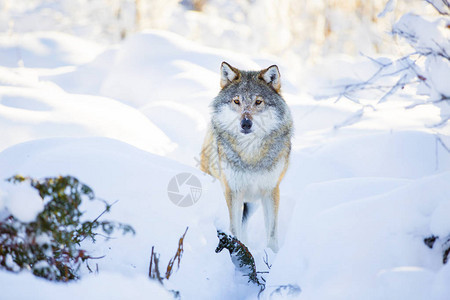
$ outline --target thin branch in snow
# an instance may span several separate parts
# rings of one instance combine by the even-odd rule
[[[359,100],[354,97],[350,96],[352,95],[346,92],[344,92],[340,94],[335,101],[336,104],[342,97],[343,97],[357,104],[361,104]]]
[[[334,130],[337,130],[343,127],[346,127],[352,125],[361,120],[361,119],[364,115],[365,111],[367,108],[371,108],[374,112],[375,111],[377,110],[371,105],[366,105],[354,113],[349,117],[342,122],[333,126]]]
[[[180,237],[178,247],[176,253],[173,258],[170,259],[168,264],[165,277],[167,278],[165,279],[169,279],[172,273],[175,260],[177,260],[177,266],[179,270],[182,255],[184,251],[183,247],[184,239],[188,230],[189,227],[186,227],[186,229],[183,235]]]
[[[445,144],[440,137],[437,137],[437,140],[446,151],[450,153],[450,148]]]
[[[382,12],[378,14],[377,18],[383,18],[387,13],[391,12],[395,8],[396,2],[395,0],[389,0],[386,4]]]
[[[449,101],[450,99],[450,97],[442,96],[440,99],[436,100],[423,102],[419,103],[415,103],[410,105],[404,108],[406,109],[410,109],[414,108],[418,106],[424,105],[437,104],[443,102]]]
[[[389,96],[393,95],[396,92],[401,88],[404,88],[404,86],[407,82],[408,74],[404,74],[390,90],[386,93],[383,96],[378,102],[379,103],[385,102]]]
[[[416,68],[416,63],[422,54],[416,51],[389,63],[384,63],[380,61],[363,54],[363,56],[367,58],[380,67],[366,80],[360,82],[334,86],[339,90],[335,96],[337,96],[335,103],[344,97],[357,104],[361,104],[360,102],[353,94],[358,91],[366,90],[377,90],[382,92],[383,96],[379,99],[378,103],[386,101],[388,97],[396,93],[399,89],[403,89],[407,85],[421,82],[425,79]],[[393,77],[399,75],[401,76],[394,85],[381,85],[376,83],[381,79],[386,78]],[[391,71],[388,69],[394,67],[398,64],[399,68]],[[415,54],[419,56],[418,58],[414,58]],[[419,80],[415,80],[416,76]],[[410,72],[414,74],[413,76]]]
[[[267,252],[264,249],[265,256],[263,257],[263,261],[269,270],[270,270],[272,266],[273,265],[269,263],[269,260]]]
[[[428,125],[425,127],[432,128],[438,128],[442,127],[446,125],[450,119],[450,116],[446,116],[448,117],[443,117],[440,122],[437,123],[432,125]]]
[[[362,52],[359,53],[359,54],[364,57],[368,59],[374,63],[381,66],[381,67],[385,67],[392,64],[392,62],[386,63],[388,64],[383,63],[380,61]]]
[[[150,278],[158,280],[161,284],[163,284],[162,280],[163,280],[160,274],[159,267],[159,255],[155,252],[154,251],[154,246],[152,246],[151,258],[150,262],[149,271],[149,276]]]
[[[437,133],[436,138],[435,154],[436,160],[436,165],[435,170],[438,170],[439,168],[439,158],[438,145],[440,144],[444,149],[445,150],[449,153],[450,153],[450,149],[446,144]]]
[[[441,4],[445,5],[443,6],[445,7],[438,7],[436,1],[440,1],[438,0],[426,0],[424,1],[432,5],[436,10],[439,14],[444,15],[449,15],[449,12],[443,10],[446,6],[450,11],[450,3],[447,1],[449,0],[441,0]]]
[[[434,40],[433,39],[433,43],[437,46],[440,51],[436,53],[438,54],[437,55],[447,59],[450,60],[450,56],[447,52],[447,49],[445,48],[437,42]]]

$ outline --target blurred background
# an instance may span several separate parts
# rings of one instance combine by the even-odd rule
[[[251,55],[270,54],[279,58],[299,60],[314,64],[321,57],[335,54],[356,56],[362,52],[367,55],[398,51],[398,45],[388,33],[397,19],[406,12],[416,12],[422,15],[437,15],[437,11],[423,0],[404,0],[400,1],[376,0],[369,1],[355,0],[327,1],[319,0],[208,0],[0,0],[0,31],[12,37],[16,34],[34,31],[60,31],[98,42],[113,44],[125,39],[134,33],[148,29],[159,29],[171,31],[205,45],[222,48]],[[385,8],[391,12],[385,16],[382,12]]]

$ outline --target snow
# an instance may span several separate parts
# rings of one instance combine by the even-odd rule
[[[431,95],[432,99],[439,99],[442,97],[450,97],[450,87],[447,80],[450,78],[450,64],[449,60],[441,57],[437,57],[431,56],[433,57],[428,58],[427,65],[427,70],[429,75],[429,79],[432,91],[436,91],[437,95]],[[450,49],[450,44],[448,48]]]
[[[442,244],[450,232],[450,154],[442,142],[450,138],[450,133],[444,125],[439,131],[431,125],[438,123],[448,110],[438,105],[422,105],[410,110],[404,107],[424,100],[412,88],[381,103],[379,91],[360,91],[356,101],[332,97],[338,89],[329,87],[366,80],[382,65],[392,64],[385,72],[393,72],[402,66],[389,56],[370,61],[344,56],[330,56],[311,66],[267,56],[254,56],[207,46],[167,31],[151,30],[134,34],[119,44],[110,46],[60,32],[40,31],[0,37],[0,179],[20,174],[37,178],[71,174],[91,187],[99,198],[116,203],[103,218],[131,224],[137,232],[135,236],[117,234],[109,241],[98,239],[95,244],[85,241],[82,246],[92,255],[106,257],[90,262],[98,274],[81,267],[81,280],[67,284],[56,284],[35,277],[26,271],[16,274],[0,271],[0,286],[6,299],[37,299],[78,298],[82,295],[103,299],[172,299],[171,289],[179,291],[183,299],[256,299],[258,291],[235,268],[226,250],[216,255],[217,229],[228,231],[228,212],[220,183],[198,169],[199,154],[209,119],[209,104],[219,89],[219,68],[222,60],[242,69],[259,69],[276,63],[280,68],[284,96],[291,109],[296,129],[290,166],[282,183],[279,217],[280,251],[276,254],[266,249],[262,208],[250,219],[248,247],[254,256],[258,270],[265,271],[266,289],[260,296],[264,299],[450,299],[450,267],[442,264]],[[0,182],[0,219],[12,213],[23,221],[30,221],[42,208],[42,201],[31,187]],[[411,14],[399,20],[396,30],[413,30],[418,38],[417,49],[430,46],[432,38],[446,45],[448,32],[442,30],[444,21],[427,21]],[[168,183],[179,173],[190,173],[199,179],[202,188],[200,200],[190,207],[177,207],[168,197]],[[424,64],[427,80],[426,95],[432,100],[449,94],[447,81],[450,67],[443,57],[429,57]],[[163,272],[188,226],[180,267],[163,286],[147,277],[152,245],[159,254]],[[96,218],[102,211],[101,203],[87,201],[82,205],[87,217]],[[422,240],[433,235],[441,237],[432,250]],[[263,260],[266,252],[271,266],[269,271]],[[382,14],[392,11],[393,0]],[[45,243],[48,237],[39,236],[37,242]],[[395,82],[390,78],[384,78],[383,85]],[[202,20],[215,24],[218,20]],[[10,256],[7,264],[14,265]]]
[[[103,299],[109,299],[116,300],[132,298],[133,299],[144,299],[144,297],[155,299],[173,299],[170,293],[165,290],[157,283],[149,280],[144,276],[139,276],[127,277],[112,273],[104,273],[90,279],[68,284],[54,284],[26,273],[16,274],[1,272],[0,274],[3,290],[2,298],[14,300],[27,299],[31,297],[38,299],[59,299],[63,298],[70,299],[80,299],[80,297],[90,297],[94,294]],[[10,288],[17,285],[19,282],[27,287],[25,288]],[[139,289],[135,288],[139,285]]]
[[[28,86],[19,87],[15,86],[1,86],[0,109],[0,125],[3,129],[0,135],[2,141],[0,149],[25,141],[38,138],[53,137],[66,137],[105,136],[125,141],[130,144],[153,153],[163,154],[173,150],[176,146],[165,134],[141,113],[115,100],[97,96],[69,94],[52,84],[38,82],[36,87]],[[15,132],[14,128],[22,128]]]
[[[450,292],[450,289],[446,283],[450,275],[450,269],[449,265],[445,265],[437,274],[431,290],[431,298],[434,299],[439,300],[443,300],[447,299]]]
[[[448,83],[448,79],[450,75],[450,64],[448,60],[448,52],[450,49],[450,34],[448,28],[448,19],[442,18],[432,21],[426,19],[420,16],[412,14],[405,14],[395,25],[392,32],[398,34],[407,40],[412,47],[419,52],[424,53],[432,53],[432,55],[428,55],[425,62],[425,67],[421,74],[425,79],[421,87],[421,93],[430,94],[430,100],[439,100],[443,97],[450,95],[450,89]]]
[[[429,278],[433,263],[428,249],[423,247],[423,238],[429,234],[430,216],[439,202],[446,201],[450,196],[449,192],[438,188],[450,179],[450,173],[446,172],[440,175],[434,175],[415,180],[399,181],[372,179],[333,181],[311,186],[302,194],[292,216],[292,220],[303,220],[303,226],[292,225],[286,235],[290,237],[281,249],[270,275],[277,284],[288,281],[288,277],[298,279],[289,283],[298,283],[302,288],[304,297],[308,299],[381,299],[386,299],[378,292],[387,292],[377,285],[381,273],[403,267],[420,267],[426,270],[422,277]],[[420,276],[413,270],[406,269],[400,274],[392,273],[388,279],[383,275],[380,284],[394,285],[397,280],[409,280],[407,273],[411,272],[413,276]],[[397,298],[393,297],[388,299],[408,299],[408,288],[396,292]],[[416,289],[430,290],[426,281],[414,285]],[[295,252],[302,253],[303,259],[295,260],[292,256]],[[312,209],[307,201],[318,201]],[[332,192],[335,199],[330,200],[327,196]],[[287,268],[292,271],[285,276]],[[351,194],[357,189],[356,196]],[[412,299],[424,299],[418,296]],[[383,186],[373,191],[377,187]]]
[[[56,32],[35,32],[18,36],[0,35],[0,66],[13,67],[23,66],[29,68],[52,68],[82,64],[90,61],[94,58],[101,52],[103,47],[95,43],[67,34]]]
[[[386,4],[386,5],[382,12],[378,14],[378,17],[381,18],[387,16],[385,15],[393,11],[396,4],[396,0],[389,0]]]
[[[392,32],[403,32],[407,33],[407,38],[412,42],[412,46],[417,50],[422,50],[420,49],[428,50],[432,49],[437,50],[441,50],[447,48],[450,43],[448,39],[449,33],[445,28],[447,25],[447,19],[441,18],[435,21],[429,21],[415,14],[404,14],[395,25]]]
[[[38,193],[35,189],[30,186],[16,186],[9,184],[1,182],[0,189],[4,191],[0,196],[3,200],[3,204],[2,207],[7,207],[8,213],[12,214],[19,220],[23,222],[30,222],[34,220],[37,214],[41,212],[44,208],[44,204]],[[4,211],[1,215],[5,215]],[[5,175],[2,177],[6,179]]]
[[[448,217],[450,212],[450,201],[445,201],[441,202],[433,213],[431,217],[431,219],[430,228],[433,233],[439,236],[447,236],[450,231],[450,222]]]
[[[145,34],[137,35],[132,37],[125,42],[115,59],[112,67],[101,86],[100,93],[103,95],[116,98],[138,107],[153,101],[174,101],[184,103],[188,102],[199,101],[197,94],[211,90],[219,80],[219,75],[216,68],[224,60],[247,69],[258,67],[250,59],[233,54],[227,51],[219,51],[195,44],[186,40],[179,36],[157,31],[149,31]],[[214,96],[211,92],[208,97]]]

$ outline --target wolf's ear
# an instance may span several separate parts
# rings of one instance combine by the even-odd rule
[[[220,74],[221,72],[221,78],[220,85],[222,89],[234,80],[236,80],[239,78],[240,74],[239,70],[233,67],[227,63],[226,62],[222,62],[221,67]]]
[[[259,76],[262,79],[270,86],[275,89],[275,91],[279,92],[281,87],[280,75],[278,67],[276,65],[272,65],[266,69],[261,71]]]

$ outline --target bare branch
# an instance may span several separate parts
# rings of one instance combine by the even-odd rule
[[[450,97],[442,96],[440,99],[431,101],[427,101],[425,102],[412,104],[404,108],[407,109],[411,109],[416,107],[419,106],[423,105],[438,104],[442,102],[450,101]]]
[[[437,139],[438,143],[442,145],[442,146],[446,151],[450,153],[450,149],[440,137],[437,137]]]
[[[408,74],[404,74],[390,90],[386,93],[383,96],[378,102],[379,103],[385,102],[389,96],[393,95],[394,93],[398,91],[398,89],[403,88],[406,83],[407,85],[407,82]]]
[[[177,260],[178,260],[177,266],[179,269],[180,265],[181,257],[184,251],[183,246],[184,239],[189,227],[186,227],[186,229],[182,237],[180,237],[177,251],[173,258],[170,259],[166,270],[165,278],[168,279],[169,279],[172,273],[173,269],[173,265],[176,259]]]
[[[152,246],[151,258],[150,262],[149,271],[149,276],[150,278],[158,280],[162,285],[163,283],[162,278],[160,274],[159,267],[159,255],[155,252],[154,251],[154,246]]]
[[[439,14],[444,15],[449,15],[449,12],[444,11],[443,8],[437,7],[435,1],[431,0],[426,0],[424,1],[432,5]],[[450,2],[449,4],[448,0],[441,0],[443,5],[447,7],[447,9],[450,9]]]
[[[267,250],[264,250],[265,256],[263,257],[263,261],[269,270],[270,270],[272,266],[273,265],[269,263],[269,260],[268,255],[266,251]]]

